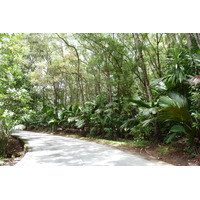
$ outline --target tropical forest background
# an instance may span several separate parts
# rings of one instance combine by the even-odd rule
[[[66,132],[72,130],[90,138],[101,138],[111,140],[127,140],[140,145],[163,144],[171,146],[175,146],[180,142],[184,143],[184,151],[190,154],[198,153],[200,142],[200,42],[200,33],[70,33],[12,33],[0,33],[0,156],[5,156],[5,147],[14,126],[21,124],[30,129],[42,127],[55,132],[61,130]]]

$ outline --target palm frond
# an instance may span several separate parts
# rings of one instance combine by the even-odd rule
[[[159,102],[161,107],[160,112],[159,118],[162,119],[172,121],[170,120],[179,121],[190,123],[191,119],[191,117],[189,111],[187,100],[184,96],[177,93],[171,93],[167,96],[161,96],[160,98],[160,102]]]

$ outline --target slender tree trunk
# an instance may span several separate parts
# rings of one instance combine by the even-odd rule
[[[87,81],[85,84],[85,100],[88,101],[89,99],[89,86]]]
[[[97,75],[95,70],[93,70],[94,82],[94,86],[93,84],[94,88],[94,92],[96,96],[97,95],[100,94],[99,90],[98,86],[99,88],[98,77],[95,76]]]
[[[194,36],[196,40],[199,50],[200,48],[200,33],[194,33]]]
[[[94,79],[94,85],[93,83],[94,90],[94,94],[97,95],[98,95],[97,89],[98,85],[96,78],[95,72],[93,73]]]
[[[43,110],[46,106],[46,104],[45,101],[46,103],[45,96],[45,88],[42,88],[42,100]]]
[[[140,40],[139,35],[138,33],[133,33],[134,39],[135,39],[135,43],[137,48],[138,56],[140,63],[141,64],[139,64],[142,70],[143,81],[144,81],[146,92],[148,96],[149,101],[152,102],[152,95],[150,86],[148,77],[147,72],[146,66],[145,63],[143,56],[142,49],[142,44]]]
[[[182,37],[183,33],[179,33],[178,35],[178,39],[181,46],[182,47],[184,47],[183,38]]]
[[[74,89],[69,82],[68,87],[69,85],[70,97],[70,104],[73,104],[74,102]]]
[[[55,113],[54,114],[55,118],[58,118],[58,89],[55,82],[53,83],[54,95],[54,99]]]
[[[80,58],[77,48],[74,46],[69,44],[67,40],[66,40],[58,34],[56,34],[67,46],[74,49],[77,59],[77,83],[79,87],[78,89],[77,87],[77,101],[79,101],[79,89],[81,94],[82,99],[82,103],[84,103],[85,99],[84,101],[84,96],[83,89],[82,85],[80,81],[81,81],[80,76],[81,78],[80,73],[80,60],[81,62]]]
[[[170,49],[171,47],[171,41],[169,35],[169,33],[166,34],[166,39],[167,49]]]
[[[174,37],[172,37],[175,45],[176,43],[177,45],[178,40],[177,42],[176,34],[173,33],[172,36]]]
[[[108,94],[108,101],[111,102],[112,102],[112,90],[110,78],[110,73],[108,70],[105,75],[106,75],[106,82]]]
[[[81,78],[79,81],[80,93],[81,93],[82,103],[81,101],[82,105],[83,105],[85,101],[84,93],[84,89],[82,77]],[[79,73],[80,73],[80,72],[79,71]]]
[[[162,69],[160,61],[160,55],[159,48],[159,44],[161,40],[161,37],[159,40],[158,35],[157,33],[156,36],[156,53],[157,57],[158,69],[158,74],[161,79],[162,75]],[[159,36],[162,37],[162,36],[163,35]]]
[[[100,66],[98,72],[99,72],[98,79],[98,91],[100,95],[101,93],[101,71]]]
[[[67,77],[65,82],[67,83],[65,83],[64,92],[64,98],[63,103],[66,107],[67,103],[67,95],[68,91],[67,82]]]
[[[192,41],[190,33],[185,33],[186,38],[187,42],[188,49],[192,49]]]

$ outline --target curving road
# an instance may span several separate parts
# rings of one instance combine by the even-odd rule
[[[87,141],[71,138],[46,134],[27,131],[19,131],[12,134],[26,140],[30,147],[29,151],[25,155],[15,166],[52,166],[170,166],[170,164],[165,163],[161,161],[155,160],[136,154],[128,153],[109,146]]]

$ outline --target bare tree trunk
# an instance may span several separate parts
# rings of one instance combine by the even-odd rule
[[[152,95],[150,86],[148,77],[147,72],[147,71],[145,63],[143,56],[142,50],[141,46],[142,48],[142,44],[140,40],[139,35],[138,33],[133,33],[134,39],[135,39],[135,43],[137,48],[138,56],[140,62],[139,66],[140,64],[140,68],[142,69],[143,82],[144,81],[146,92],[148,96],[150,102],[152,102]]]
[[[42,103],[43,107],[42,105],[43,109],[46,107],[45,100],[45,88],[43,86],[42,91]]]
[[[184,33],[178,33],[180,34],[176,34],[178,35],[178,39],[181,46],[182,47],[184,47],[183,36],[182,38],[183,34]]]
[[[100,95],[101,93],[101,71],[100,66],[98,72],[99,72],[98,81],[98,91]]]
[[[106,81],[107,88],[108,94],[108,98],[109,102],[112,102],[112,89],[110,79],[110,73],[108,70],[106,73],[105,71]]]
[[[166,38],[167,50],[171,48],[171,43],[169,35],[169,33],[167,33],[166,36]]]
[[[79,87],[79,90],[77,87],[77,102],[79,98],[79,91],[80,89],[82,99],[82,103],[84,103],[85,99],[84,101],[84,96],[83,89],[82,85],[80,81],[81,80],[80,77],[81,77],[80,74],[80,59],[78,51],[76,47],[72,45],[69,44],[67,40],[66,40],[58,34],[56,34],[67,46],[74,49],[77,59],[77,83]]]
[[[94,86],[93,84],[94,88],[94,92],[96,96],[97,95],[100,94],[99,89],[98,81],[98,77],[96,77],[96,72],[94,69],[93,73],[94,79]]]
[[[162,69],[160,61],[160,55],[159,48],[159,44],[161,40],[162,34],[159,39],[158,37],[158,34],[156,34],[156,53],[157,57],[158,69],[158,74],[161,79],[162,75]]]
[[[64,92],[63,96],[64,95],[63,99],[63,103],[66,107],[67,103],[67,95],[68,91],[67,84],[67,78],[65,78],[65,82],[64,91],[62,92]]]
[[[55,113],[54,114],[55,118],[58,118],[58,89],[55,82],[53,83],[54,95],[54,99]]]
[[[196,40],[199,50],[200,48],[200,33],[194,33],[194,36]]]
[[[188,49],[192,49],[192,42],[190,33],[185,33],[186,36]]]
[[[178,40],[177,42],[176,34],[173,33],[172,36],[172,38],[174,42],[174,44],[177,44]]]
[[[71,86],[69,82],[68,87],[69,85],[70,95],[70,104],[73,104],[74,102],[74,90],[72,86]]]
[[[87,81],[85,84],[85,100],[88,101],[89,99],[89,85]]]

